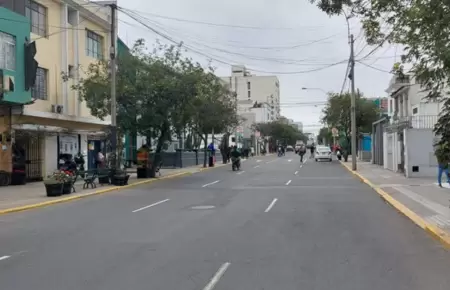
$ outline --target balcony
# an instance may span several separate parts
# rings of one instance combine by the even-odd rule
[[[409,76],[408,75],[404,75],[400,76],[401,75],[396,75],[394,76],[393,76],[386,91],[386,92],[390,94],[394,93],[400,89],[401,88],[410,85],[411,81]]]
[[[435,115],[414,115],[416,116],[412,116],[400,117],[396,120],[393,121],[391,126],[406,128],[415,129],[434,129],[434,127],[438,120],[439,116]]]

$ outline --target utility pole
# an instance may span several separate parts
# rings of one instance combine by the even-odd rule
[[[350,36],[350,46],[351,50],[350,55],[350,64],[351,68],[350,72],[351,86],[351,130],[352,134],[351,139],[352,163],[352,170],[356,172],[357,168],[356,156],[357,144],[356,117],[356,105],[355,82],[355,72],[354,67],[355,69],[354,50],[354,37],[352,33]]]
[[[116,68],[117,70],[116,61],[116,37],[117,33],[116,28],[117,25],[116,20],[117,4],[110,4],[111,12],[111,32],[110,39],[111,37],[110,58],[111,84],[111,141],[112,151],[115,155],[115,168],[118,169],[120,168],[119,156],[119,152],[117,150],[117,109],[116,105],[117,101],[116,96]]]

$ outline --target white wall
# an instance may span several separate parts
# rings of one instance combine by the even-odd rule
[[[433,143],[435,136],[432,129],[410,129],[405,131],[405,146],[406,156],[405,161],[406,177],[435,177],[437,173],[437,161],[434,154]],[[413,166],[419,166],[419,172],[412,172]]]
[[[44,140],[44,169],[43,167],[44,173],[43,171],[44,178],[51,174],[52,173],[57,169],[58,160],[57,151],[58,153],[57,140],[57,136],[55,135],[49,135],[51,136],[46,136]]]

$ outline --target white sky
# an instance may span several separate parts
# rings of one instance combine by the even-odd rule
[[[213,64],[217,69],[217,75],[225,76],[230,74],[230,64],[245,64],[255,75],[276,74],[280,80],[282,116],[303,122],[305,131],[317,132],[320,127],[320,120],[322,105],[307,105],[303,103],[327,101],[324,91],[338,92],[342,89],[349,51],[346,22],[344,16],[330,18],[307,0],[233,0],[221,1],[189,0],[119,0],[119,6],[133,11],[148,25],[178,41],[182,41],[191,49],[196,51],[187,54],[195,60],[206,65],[208,58],[214,58]],[[384,91],[390,79],[389,71],[395,61],[399,59],[402,50],[386,45],[367,58],[361,61],[375,68],[371,68],[357,63],[355,70],[356,87],[369,97],[386,96]],[[150,46],[158,39],[164,44],[169,42],[122,13],[119,13],[119,36],[130,46],[137,38],[144,38]],[[355,51],[358,60],[374,49],[366,45],[357,19],[350,19],[351,32],[356,36]],[[202,24],[157,17],[160,16],[221,25]],[[344,63],[314,72],[305,71],[319,69],[340,61]],[[301,87],[318,88],[310,90],[302,90]],[[303,104],[288,105],[293,102],[298,102]],[[269,72],[274,73],[263,73],[255,70]],[[242,28],[236,26],[248,26]]]

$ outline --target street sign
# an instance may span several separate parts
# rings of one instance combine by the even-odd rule
[[[338,137],[338,135],[339,133],[337,128],[332,128],[332,131],[331,129],[333,137]]]

